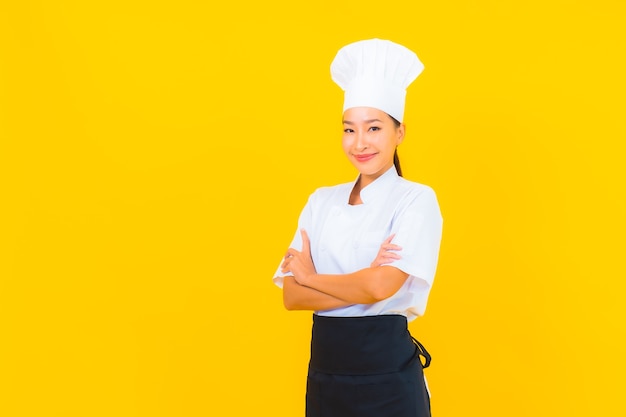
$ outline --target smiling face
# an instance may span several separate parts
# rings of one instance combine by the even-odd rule
[[[345,110],[343,117],[343,135],[342,146],[348,158],[361,174],[361,188],[370,183],[392,167],[395,149],[403,140],[405,132],[404,124],[397,126],[393,119],[386,113],[380,110],[368,107],[356,107]]]

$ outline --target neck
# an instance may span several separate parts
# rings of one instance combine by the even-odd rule
[[[360,196],[360,192],[363,187],[362,184],[362,176],[359,176],[350,194],[349,200],[349,204],[352,205],[358,205],[363,203]]]

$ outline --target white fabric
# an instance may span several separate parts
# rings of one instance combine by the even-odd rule
[[[425,68],[415,53],[403,46],[387,40],[371,39],[352,43],[341,48],[337,53],[331,65],[331,78],[345,91],[343,111],[355,107],[371,107],[384,111],[402,123],[404,113],[406,89]]]
[[[390,314],[403,314],[410,321],[424,313],[436,270],[442,230],[442,219],[435,193],[430,187],[409,181],[398,176],[393,165],[389,170],[372,183],[362,189],[360,194],[363,204],[353,206],[348,204],[349,198],[354,182],[318,189],[311,195],[300,216],[296,233],[290,246],[298,250],[302,248],[300,229],[305,229],[311,240],[311,254],[318,274],[346,274],[368,267],[374,260],[383,241],[395,232],[395,237],[392,242],[402,247],[400,260],[395,260],[389,264],[407,273],[409,277],[399,291],[391,297],[373,304],[359,304],[337,309],[315,312],[320,315],[345,317]],[[279,266],[273,280],[282,289],[283,276],[292,274],[282,274]]]

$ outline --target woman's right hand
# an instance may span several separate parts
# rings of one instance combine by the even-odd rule
[[[316,270],[312,258],[310,248],[310,240],[306,231],[302,228],[301,232],[302,240],[302,251],[298,251],[293,248],[289,248],[284,258],[281,268],[281,273],[292,273],[297,283],[301,285],[307,285],[308,279],[316,274]]]
[[[381,245],[379,251],[375,259],[370,266],[375,267],[391,263],[395,260],[401,259],[401,257],[396,251],[403,250],[400,246],[390,243],[395,236],[395,234],[391,234]]]

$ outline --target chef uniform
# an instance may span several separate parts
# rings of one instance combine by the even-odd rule
[[[306,403],[306,417],[340,417],[430,416],[430,403],[422,368],[428,366],[430,357],[422,345],[409,334],[407,323],[424,313],[436,270],[442,229],[442,219],[435,193],[430,187],[401,178],[393,167],[360,191],[361,205],[349,205],[349,198],[356,181],[331,187],[318,188],[309,198],[299,217],[298,228],[290,247],[302,250],[301,229],[306,230],[310,239],[311,255],[318,274],[347,274],[370,266],[385,239],[394,234],[392,242],[402,248],[399,259],[386,264],[397,268],[409,275],[402,287],[391,297],[372,304],[357,304],[335,309],[314,312]],[[373,39],[347,45],[339,51],[331,67],[332,78],[345,90],[344,109],[360,106],[378,108],[400,121],[403,117],[405,89],[424,68],[413,52],[390,41]],[[284,274],[279,267],[274,277],[275,284],[282,288]]]

